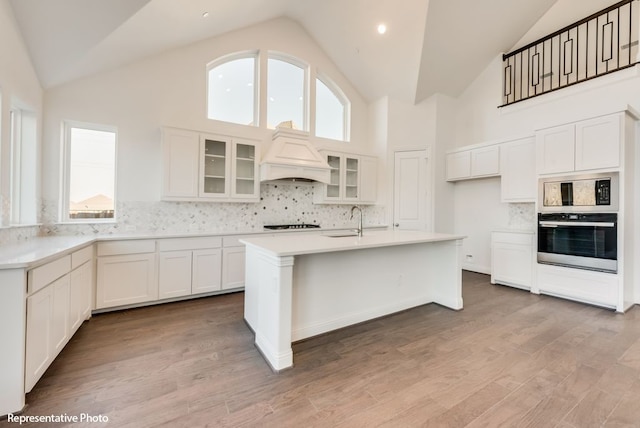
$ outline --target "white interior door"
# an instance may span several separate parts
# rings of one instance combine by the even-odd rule
[[[429,230],[428,220],[427,179],[427,172],[428,162],[426,150],[418,150],[414,151],[403,151],[395,152],[394,167],[394,228],[412,230]]]

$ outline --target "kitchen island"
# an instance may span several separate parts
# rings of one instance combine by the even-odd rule
[[[461,264],[461,247],[464,236],[414,231],[389,231],[366,232],[363,237],[319,235],[260,237],[241,240],[246,246],[245,320],[255,333],[255,344],[273,369],[277,371],[291,367],[293,363],[292,342],[389,314],[429,303],[436,303],[455,310],[462,309]]]

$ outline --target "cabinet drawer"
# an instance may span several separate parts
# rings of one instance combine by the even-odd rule
[[[192,238],[166,239],[158,240],[158,245],[159,251],[178,251],[193,250],[215,248],[220,248],[222,245],[222,239],[219,237],[196,237]]]
[[[156,240],[128,240],[124,241],[103,242],[98,243],[97,256],[106,256],[130,254],[147,253],[155,252],[156,248]]]
[[[520,245],[531,246],[533,242],[533,234],[529,233],[509,232],[492,232],[492,242],[498,243],[502,243]]]
[[[91,260],[93,256],[93,246],[88,246],[71,254],[71,268],[72,270]]]
[[[29,294],[36,292],[52,282],[68,273],[71,269],[71,256],[68,255],[34,269],[28,272],[28,288],[27,290]]]
[[[244,239],[252,237],[273,236],[274,235],[240,235],[236,236],[227,236],[223,237],[223,247],[227,248],[230,247],[244,247],[244,244],[239,241],[242,239]]]

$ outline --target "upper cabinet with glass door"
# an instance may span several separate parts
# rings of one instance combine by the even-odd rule
[[[259,202],[259,188],[258,171],[259,147],[256,142],[224,136],[200,133],[172,128],[163,128],[163,200],[173,200],[190,201],[205,200],[225,202]]]
[[[377,159],[371,156],[357,155],[333,152],[323,152],[331,169],[330,180],[329,184],[317,183],[314,194],[314,203],[359,204],[374,204],[376,200],[377,174]]]

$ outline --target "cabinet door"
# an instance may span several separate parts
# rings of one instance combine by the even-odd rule
[[[533,234],[506,232],[492,232],[492,259],[491,282],[504,284],[529,289],[531,288],[533,279]]]
[[[240,287],[244,287],[245,281],[245,247],[232,247],[223,249],[222,287],[222,289],[231,289]]]
[[[360,158],[360,179],[359,184],[360,188],[359,192],[360,196],[359,203],[365,204],[368,203],[374,204],[377,199],[377,159],[373,157],[364,156]]]
[[[158,288],[156,276],[156,254],[141,253],[126,255],[99,257],[97,262],[96,309],[105,308],[157,300],[158,295]]]
[[[360,166],[360,160],[356,157],[343,157],[344,167],[343,169],[344,173],[342,182],[343,184],[343,199],[346,201],[351,201],[355,202],[359,200],[359,188]]]
[[[200,187],[199,196],[207,198],[224,198],[229,196],[230,192],[230,187],[229,178],[231,175],[231,160],[230,147],[231,143],[229,139],[207,135],[202,135],[201,140],[200,149],[201,153],[200,174]]]
[[[536,131],[537,158],[538,174],[548,174],[574,171],[575,165],[575,124],[571,124]]]
[[[53,346],[52,354],[54,358],[59,353],[69,340],[70,336],[69,324],[70,302],[70,275],[68,274],[53,283],[49,286],[52,290],[53,294],[53,301],[51,335],[51,342]]]
[[[199,135],[194,132],[184,130],[165,128],[163,132],[162,150],[163,156],[163,189],[162,193],[163,199],[168,199],[197,198],[198,194],[200,148]]]
[[[258,177],[258,162],[259,156],[256,144],[239,140],[233,142],[233,158],[234,164],[233,171],[231,196],[234,198],[249,199],[259,199],[260,183]]]
[[[535,202],[537,190],[536,169],[535,158],[536,160],[536,147],[534,138],[530,138],[507,143],[502,146],[500,151],[501,155],[501,196],[503,202]]]
[[[87,262],[75,269],[70,274],[70,313],[69,322],[71,335],[73,334],[90,315],[92,303],[92,297],[91,293],[92,287],[92,262]]]
[[[161,299],[191,295],[192,251],[168,251],[159,253],[158,297]]]
[[[341,184],[343,175],[342,170],[343,168],[342,157],[334,154],[329,154],[327,157],[327,161],[331,169],[330,172],[330,183],[324,186],[324,199],[329,201],[333,200],[336,201],[342,199],[342,188]]]
[[[621,128],[622,124],[620,115],[612,115],[579,122],[576,125],[575,170],[584,170],[608,168],[617,168],[620,164]]]
[[[214,249],[206,249],[193,251],[192,284],[192,294],[195,294],[221,290],[221,276],[222,250],[218,248]]]
[[[471,151],[463,151],[461,152],[451,153],[446,155],[446,177],[447,181],[453,181],[468,178],[471,176]]]
[[[29,392],[45,371],[53,358],[52,352],[53,348],[51,332],[53,313],[53,291],[51,287],[47,287],[32,295],[27,298],[26,350],[25,369],[25,391]]]
[[[500,174],[500,169],[499,146],[492,146],[484,148],[473,149],[471,153],[471,177],[495,176]]]

